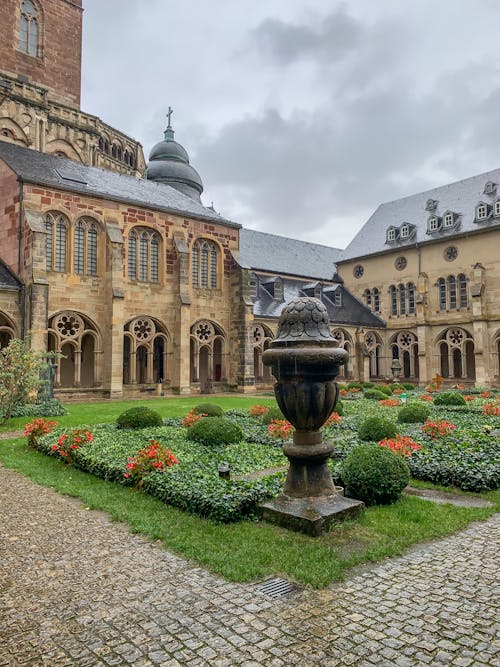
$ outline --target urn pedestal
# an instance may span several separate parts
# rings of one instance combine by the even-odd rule
[[[293,442],[284,443],[283,450],[290,463],[283,494],[276,498],[260,505],[263,518],[288,528],[318,536],[333,523],[357,516],[364,507],[363,502],[343,497],[342,490],[334,486],[328,466],[328,461],[333,450],[332,442],[324,442],[320,428],[334,410],[339,391],[335,382],[340,366],[347,361],[348,356],[346,351],[337,347],[328,325],[328,314],[323,303],[315,298],[301,298],[293,301],[285,306],[280,317],[277,336],[263,356],[263,363],[270,366],[276,381],[274,389],[277,402],[284,415],[296,429],[293,436]]]

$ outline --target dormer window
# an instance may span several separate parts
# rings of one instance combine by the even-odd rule
[[[342,294],[340,290],[341,289],[337,289],[334,295],[334,305],[338,307],[341,307],[342,305]]]
[[[280,278],[277,278],[274,284],[274,299],[281,301],[283,298],[283,284]]]
[[[428,232],[432,233],[438,231],[440,227],[440,222],[438,217],[436,216],[430,216],[428,220]]]
[[[449,228],[453,227],[454,219],[453,213],[449,212],[448,212],[444,215],[443,222],[443,227],[445,228]]]
[[[314,288],[314,297],[317,299],[321,299],[322,291],[322,287],[320,283],[318,283]]]
[[[481,203],[477,205],[476,210],[476,220],[485,220],[487,217],[487,205],[483,203]]]
[[[393,242],[396,240],[397,236],[397,232],[395,228],[392,227],[387,230],[387,242]]]
[[[500,199],[496,201],[494,207],[494,215],[496,216],[500,216]]]
[[[484,194],[492,195],[496,194],[497,188],[497,184],[491,181],[488,181],[485,185],[484,190]]]
[[[400,238],[409,238],[410,234],[410,229],[409,225],[405,224],[404,223],[401,227],[400,232]]]

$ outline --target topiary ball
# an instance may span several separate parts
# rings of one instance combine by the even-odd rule
[[[463,396],[459,392],[453,391],[449,391],[438,394],[434,399],[434,405],[445,405],[462,406],[466,406],[466,402]]]
[[[268,409],[268,411],[263,415],[262,420],[264,424],[270,424],[272,420],[284,420],[285,418],[278,406],[273,406]]]
[[[244,435],[240,426],[223,417],[212,417],[208,419],[202,419],[194,423],[187,431],[187,439],[209,446],[227,445],[237,443],[244,439]]]
[[[430,410],[425,403],[413,401],[415,402],[410,402],[400,409],[398,413],[398,421],[402,423],[423,423],[430,416]]]
[[[116,423],[118,428],[125,429],[135,429],[159,426],[163,426],[163,420],[159,413],[156,412],[145,406],[138,406],[127,410],[118,416]]]
[[[367,418],[364,420],[358,429],[358,435],[361,440],[366,441],[375,441],[377,442],[383,439],[393,437],[397,432],[396,424],[391,420],[384,417],[375,415]]]
[[[379,389],[369,389],[364,392],[364,398],[371,400],[382,400],[387,399],[387,394],[378,390]]]
[[[375,445],[360,445],[352,450],[343,462],[341,468],[341,476],[345,486],[346,495],[363,501],[366,505],[383,504],[389,504],[395,502],[409,482],[410,478],[409,468],[404,459],[386,448]]]
[[[392,395],[392,391],[391,387],[387,385],[379,384],[380,385],[376,385],[377,390],[387,395],[385,396],[390,396]]]
[[[193,410],[193,413],[203,415],[208,417],[221,416],[224,414],[224,411],[219,405],[211,403],[204,403],[196,406]]]

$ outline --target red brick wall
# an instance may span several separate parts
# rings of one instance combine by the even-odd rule
[[[40,10],[41,18],[39,34],[39,52],[37,57],[30,56],[19,51],[20,0],[0,0],[0,68],[8,73],[27,77],[31,83],[36,83],[48,88],[53,94],[54,98],[79,107],[80,103],[81,69],[82,0],[33,0]]]
[[[4,162],[0,161],[0,256],[7,265],[17,274],[18,272],[18,248],[17,235],[18,231],[19,193],[19,185],[16,175]]]

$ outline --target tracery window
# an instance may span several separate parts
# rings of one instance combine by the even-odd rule
[[[198,239],[194,244],[192,249],[191,258],[192,283],[193,287],[200,287],[206,289],[216,289],[218,286],[218,252],[217,245],[212,241],[205,239]]]
[[[48,271],[67,272],[67,252],[68,220],[61,214],[48,212],[45,217],[46,243],[46,268]]]
[[[159,279],[160,238],[158,233],[152,230],[138,229],[134,229],[129,232],[127,246],[127,258],[128,278],[132,280],[137,280],[141,282],[148,282],[157,283]]]
[[[97,254],[98,232],[97,224],[90,218],[83,218],[78,221],[75,228],[74,237],[74,273],[82,275],[97,275]]]
[[[443,311],[448,309],[451,310],[456,310],[460,308],[467,308],[468,303],[467,278],[464,273],[457,276],[450,275],[446,278],[439,278],[437,282],[438,294],[438,300],[439,310]]]
[[[391,306],[391,316],[394,316],[410,314],[415,314],[415,287],[414,283],[410,282],[405,285],[401,283],[397,286],[393,285],[389,286],[389,291]]]
[[[19,47],[22,52],[35,57],[38,55],[39,23],[39,12],[34,3],[29,0],[22,0],[20,10],[20,32]]]

